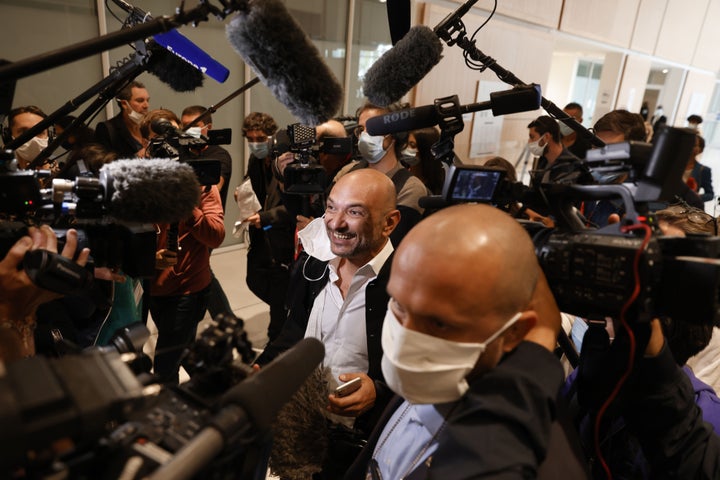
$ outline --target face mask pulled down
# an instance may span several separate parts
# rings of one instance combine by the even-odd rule
[[[382,332],[382,347],[384,353],[381,364],[382,370],[389,388],[413,404],[436,404],[456,401],[466,393],[469,387],[466,378],[486,349],[488,344],[495,340],[520,318],[521,313],[517,313],[496,332],[482,343],[468,343],[451,341],[414,331],[403,327],[388,306]]]
[[[331,250],[331,246],[323,216],[313,220],[301,230],[297,233],[304,250],[311,256],[323,261],[328,261],[336,257]]]
[[[126,104],[129,111],[128,115],[131,121],[133,121],[136,125],[140,125],[145,115],[132,109],[133,108],[127,102]]]

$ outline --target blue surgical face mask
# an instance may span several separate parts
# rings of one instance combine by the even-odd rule
[[[383,149],[384,136],[380,135],[376,136],[371,136],[366,131],[362,131],[358,140],[358,148],[364,160],[371,164],[377,164],[387,153],[392,144],[387,149]]]
[[[267,142],[248,142],[248,147],[252,155],[259,159],[263,159],[267,157],[269,153],[269,146]]]

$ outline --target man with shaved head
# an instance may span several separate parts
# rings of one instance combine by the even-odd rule
[[[394,256],[388,287],[390,298],[382,334],[382,370],[388,386],[401,397],[392,402],[368,445],[347,478],[535,478],[547,448],[550,427],[555,415],[555,399],[563,378],[562,368],[552,352],[560,322],[559,313],[537,261],[531,240],[523,228],[507,214],[486,205],[463,205],[447,208],[426,218],[407,234]]]
[[[396,193],[392,181],[383,173],[370,169],[359,169],[340,178],[329,193],[325,215],[312,221],[301,233],[305,252],[294,264],[288,292],[288,317],[279,336],[267,346],[257,362],[261,366],[305,337],[319,338],[325,346],[324,367],[329,368],[328,384],[331,392],[340,384],[355,378],[361,378],[359,389],[345,396],[329,396],[327,408],[336,422],[369,433],[391,395],[382,382],[380,335],[388,301],[386,290],[393,250],[389,237],[400,220],[400,214],[396,207]],[[325,469],[323,478],[339,478],[343,472]],[[338,470],[348,467],[348,462]]]

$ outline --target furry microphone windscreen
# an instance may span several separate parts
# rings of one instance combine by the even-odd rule
[[[326,414],[327,397],[329,393],[327,383],[329,368],[318,368],[313,372],[285,406],[280,410],[273,426],[273,445],[270,453],[269,464],[272,474],[280,478],[294,479],[311,478],[313,474],[321,471],[328,451],[328,422]]]
[[[106,187],[106,194],[109,198],[109,212],[114,218],[123,221],[146,223],[174,223],[191,217],[193,209],[200,203],[200,185],[192,167],[171,159],[129,159],[113,161],[103,166],[100,172],[100,180]]]
[[[158,44],[153,40],[148,41],[148,50],[150,53],[150,58],[147,65],[147,71],[172,88],[175,92],[191,92],[202,86],[204,80],[203,73],[190,64]]]
[[[432,29],[426,26],[415,26],[393,47],[380,57],[367,71],[364,79],[363,90],[366,97],[374,104],[380,106],[386,106],[399,100],[424,77],[442,59],[442,43]]]
[[[226,27],[226,33],[230,43],[236,51],[271,91],[276,99],[282,103],[303,124],[314,126],[324,122],[333,117],[340,109],[343,96],[342,88],[332,72],[322,59],[317,49],[290,14],[281,0],[249,0],[244,10],[240,10],[235,17]]]

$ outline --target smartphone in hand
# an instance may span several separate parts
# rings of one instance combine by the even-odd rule
[[[343,397],[348,395],[354,392],[360,388],[361,384],[361,377],[357,377],[349,381],[338,386],[334,391],[334,395],[337,397]]]

